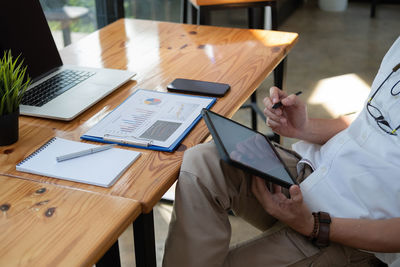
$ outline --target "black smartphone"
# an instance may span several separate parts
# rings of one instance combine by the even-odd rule
[[[230,89],[230,85],[222,83],[210,82],[197,80],[177,78],[171,83],[167,87],[168,91],[187,93],[207,95],[218,96],[223,96]]]

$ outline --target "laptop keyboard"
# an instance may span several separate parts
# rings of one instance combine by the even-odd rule
[[[50,78],[38,85],[26,91],[20,104],[40,107],[78,84],[91,76],[96,73],[92,72],[71,70],[63,70],[63,71]]]

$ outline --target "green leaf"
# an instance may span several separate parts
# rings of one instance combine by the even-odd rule
[[[6,94],[5,94],[1,97],[0,106],[0,114],[5,114],[4,110],[5,108],[5,102]]]
[[[24,65],[24,61],[21,54],[14,59],[10,50],[4,52],[3,56],[0,60],[0,115],[14,112],[19,106],[22,100],[24,94],[31,83],[31,79],[27,75],[27,66]]]

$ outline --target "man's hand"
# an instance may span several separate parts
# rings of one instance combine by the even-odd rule
[[[308,117],[305,103],[301,101],[299,97],[294,94],[288,95],[283,91],[276,87],[272,87],[270,90],[270,97],[266,97],[264,100],[265,107],[264,112],[267,118],[266,124],[275,132],[280,135],[288,137],[295,138],[307,141],[311,143],[319,144],[323,144],[329,140],[334,135],[348,127],[352,120],[346,117],[341,117],[333,119],[312,119]],[[281,100],[282,106],[272,110],[272,106]]]
[[[292,185],[289,190],[291,198],[287,198],[281,191],[281,187],[277,185],[273,186],[274,191],[272,194],[267,187],[264,180],[258,177],[253,177],[252,186],[252,191],[265,210],[267,212],[296,231],[306,236],[310,235],[313,230],[314,224],[314,218],[311,212],[303,201],[302,194],[299,185]]]
[[[281,135],[289,137],[299,138],[304,135],[304,132],[307,126],[308,120],[306,105],[294,94],[288,96],[285,92],[276,87],[270,87],[270,97],[266,97],[263,102],[265,106],[264,113],[267,117],[267,125],[275,132]],[[272,105],[279,102],[280,100],[283,106],[276,109],[272,109]]]

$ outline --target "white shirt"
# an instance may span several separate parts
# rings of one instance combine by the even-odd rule
[[[312,144],[302,141],[293,145],[293,149],[303,157],[302,161],[306,161],[314,168],[314,172],[300,184],[305,201],[312,211],[327,211],[334,217],[380,219],[400,217],[400,128],[396,136],[387,134],[380,128],[375,120],[367,111],[365,102],[364,108],[355,121],[346,129],[337,134],[322,146]],[[392,96],[390,91],[394,84],[400,80],[400,69],[387,80],[371,102],[375,106],[380,110],[393,129],[400,125],[400,95]],[[400,62],[400,36],[385,55],[378,73],[372,85],[370,97],[390,73],[393,67]],[[395,88],[400,92],[400,82]],[[392,260],[382,259],[390,264]]]

